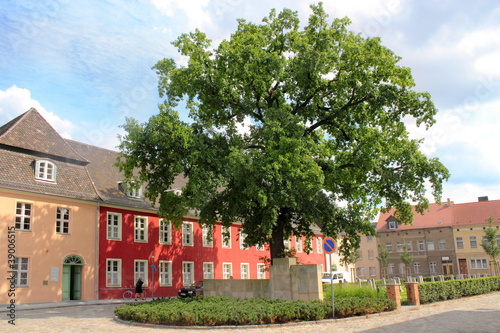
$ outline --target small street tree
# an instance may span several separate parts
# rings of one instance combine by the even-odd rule
[[[144,195],[159,206],[159,215],[169,219],[178,227],[189,210],[197,210],[200,224],[214,225],[218,221],[225,226],[240,221],[248,246],[269,244],[271,259],[285,256],[284,240],[293,235],[311,240],[317,225],[326,236],[346,235],[339,247],[340,255],[347,255],[359,246],[360,234],[374,235],[370,222],[380,206],[397,208],[396,216],[401,224],[412,221],[411,200],[417,203],[417,211],[421,213],[428,207],[425,184],[430,183],[435,197],[439,203],[443,180],[448,179],[448,170],[435,158],[427,158],[420,150],[421,141],[410,139],[405,124],[412,118],[418,126],[432,127],[437,111],[428,93],[413,91],[415,85],[409,68],[398,65],[400,58],[380,43],[380,38],[365,38],[346,29],[351,22],[346,18],[329,21],[321,3],[312,6],[308,24],[301,28],[297,12],[286,9],[279,13],[273,9],[260,25],[239,20],[237,30],[216,47],[201,31],[183,34],[173,43],[184,58],[180,66],[172,59],[162,59],[154,67],[159,76],[159,91],[165,102],[159,107],[159,113],[143,124],[128,118],[120,145],[121,157],[117,164],[131,184],[146,184]],[[185,177],[187,183],[178,191],[168,191],[177,177]],[[181,121],[177,110],[180,106],[189,109],[190,122]]]
[[[482,247],[488,256],[491,258],[490,263],[491,275],[500,275],[500,268],[498,263],[497,258],[500,254],[500,247],[497,243],[497,229],[493,227],[493,218],[491,215],[488,219],[488,226],[485,230],[485,236],[481,244]]]
[[[403,264],[404,264],[405,270],[403,278],[405,278],[411,275],[411,265],[414,259],[410,251],[410,247],[409,245],[403,237],[403,246],[402,244],[403,250],[401,254],[400,253],[400,258]]]
[[[381,274],[382,278],[388,278],[387,273],[387,267],[390,257],[389,252],[386,246],[384,246],[381,242],[377,242],[378,254],[377,259],[381,268]]]

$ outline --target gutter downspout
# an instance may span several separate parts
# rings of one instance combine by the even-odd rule
[[[95,240],[96,238],[95,247],[95,272],[94,277],[95,275],[94,284],[94,299],[97,300],[99,299],[99,276],[100,278],[99,271],[99,239],[100,231],[99,227],[100,213],[100,201],[97,201],[97,205],[96,222],[95,220],[96,225],[95,229],[96,231],[96,235]]]

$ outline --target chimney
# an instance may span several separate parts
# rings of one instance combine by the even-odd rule
[[[452,204],[450,198],[447,198],[447,206],[451,207]]]
[[[480,196],[482,197],[478,197],[478,200],[479,202],[488,201],[488,196]]]

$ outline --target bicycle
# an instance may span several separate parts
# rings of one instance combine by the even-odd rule
[[[132,286],[130,286],[123,294],[123,298],[126,299],[130,299],[134,296],[135,292],[135,288]]]
[[[131,299],[135,294],[135,288],[134,286],[130,286],[123,294],[123,298],[126,299]],[[146,296],[146,291],[147,290],[143,289],[143,297],[144,299],[148,296]]]

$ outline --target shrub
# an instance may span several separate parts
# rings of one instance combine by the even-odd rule
[[[279,299],[263,299],[265,298],[243,300],[226,297],[195,297],[186,299],[173,299],[157,300],[152,302],[120,306],[114,310],[117,317],[124,320],[147,323],[184,326],[197,325],[209,326],[230,325],[252,325],[321,320],[332,317],[331,309],[331,302],[325,301],[287,301]],[[382,298],[343,297],[335,300],[335,316],[339,318],[367,314],[396,309],[396,303]]]
[[[482,294],[494,291],[500,290],[500,276],[494,276],[492,277],[488,277],[460,280],[453,280],[438,282],[434,282],[419,284],[420,301],[422,304],[458,298],[462,297]]]

